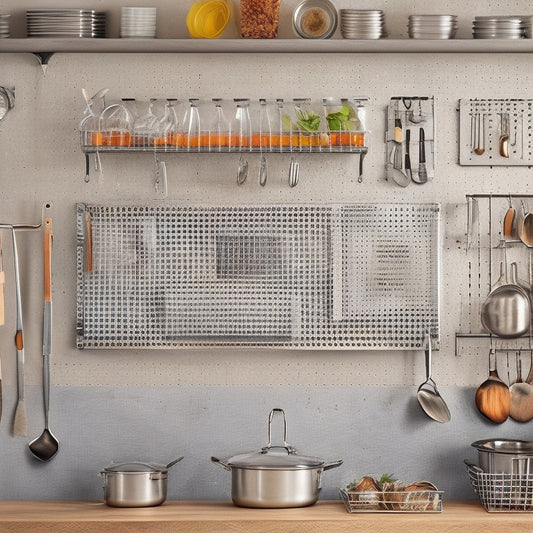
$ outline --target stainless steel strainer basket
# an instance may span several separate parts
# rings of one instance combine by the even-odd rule
[[[466,466],[473,490],[479,497],[481,503],[487,512],[533,512],[533,474],[521,474],[487,473],[477,466],[465,461]]]

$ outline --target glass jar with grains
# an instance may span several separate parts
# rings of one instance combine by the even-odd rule
[[[279,21],[280,0],[240,0],[240,29],[241,37],[246,38],[276,38],[278,33]]]

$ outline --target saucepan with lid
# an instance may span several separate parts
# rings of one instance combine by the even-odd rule
[[[231,493],[233,502],[236,506],[258,508],[285,508],[309,506],[316,502],[321,488],[321,477],[323,472],[341,465],[342,460],[326,463],[323,459],[311,456],[301,455],[291,446],[287,442],[287,428],[285,414],[282,409],[277,408],[270,411],[268,429],[269,440],[267,445],[257,452],[237,455],[226,461],[211,456],[213,462],[232,472],[232,489]],[[283,443],[279,445],[272,445],[272,418],[277,413],[283,417]]]
[[[107,505],[115,507],[145,507],[161,505],[166,499],[167,489],[168,469],[184,458],[180,457],[166,465],[139,462],[135,461],[111,465],[103,469],[100,474],[104,479],[104,498]]]

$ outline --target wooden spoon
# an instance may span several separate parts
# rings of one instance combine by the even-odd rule
[[[517,381],[510,387],[511,401],[510,416],[515,420],[519,422],[527,422],[533,419],[533,357],[529,373],[525,381],[522,382],[520,374],[522,369],[517,370]]]
[[[476,406],[482,414],[495,423],[502,423],[509,417],[510,411],[510,394],[508,386],[499,378],[496,367],[496,356],[495,352],[492,348],[489,353],[489,378],[479,386],[476,392],[475,397]]]

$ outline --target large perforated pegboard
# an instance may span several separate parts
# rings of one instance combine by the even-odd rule
[[[438,204],[364,204],[325,206],[289,205],[213,207],[141,206],[93,206],[78,204],[78,301],[77,344],[79,348],[168,348],[231,345],[323,349],[412,349],[421,347],[424,332],[429,331],[439,341],[439,208]]]

